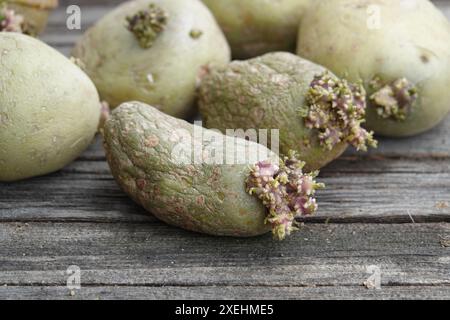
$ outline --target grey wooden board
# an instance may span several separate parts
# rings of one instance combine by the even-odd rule
[[[0,287],[0,297],[19,299],[33,299],[37,297],[41,299],[82,300],[121,300],[125,299],[140,300],[146,299],[161,300],[174,300],[178,299],[195,300],[201,299],[212,300],[219,299],[232,300],[237,299],[265,301],[277,298],[281,299],[302,300],[370,300],[375,299],[379,300],[398,299],[421,300],[425,299],[442,300],[450,300],[450,291],[447,286],[418,287],[412,286],[389,287],[382,290],[368,290],[362,287],[357,288],[353,287],[271,287],[245,286],[233,287],[213,286],[209,287],[197,286],[193,287],[173,286],[152,287],[140,286],[91,286],[84,288],[80,291],[69,291],[66,287],[56,286]]]
[[[445,297],[450,296],[450,255],[448,249],[442,246],[442,240],[450,236],[450,227],[447,223],[435,224],[316,224],[305,226],[302,233],[283,242],[275,242],[268,236],[250,239],[214,238],[179,230],[160,223],[32,223],[2,223],[0,234],[0,257],[2,264],[0,283],[6,285],[0,292],[0,298],[10,298],[14,292],[31,294],[28,289],[36,286],[51,287],[63,287],[66,282],[66,267],[77,264],[81,269],[81,283],[87,287],[87,292],[82,288],[79,294],[89,296],[95,293],[102,299],[101,291],[106,291],[105,298],[109,298],[113,289],[133,293],[133,287],[142,287],[140,292],[147,292],[150,296],[179,297],[193,288],[202,295],[215,289],[217,295],[224,288],[243,297],[250,294],[248,288],[255,287],[262,291],[282,292],[290,287],[295,291],[314,294],[314,290],[303,290],[307,288],[318,288],[322,291],[329,289],[329,297],[338,296],[341,289],[349,297],[357,292],[367,296],[390,297],[409,287],[409,293],[403,292],[404,297],[425,297],[421,289],[435,289]],[[381,272],[381,289],[371,293],[363,284],[370,275],[367,271],[368,266],[377,266]],[[186,288],[174,296],[169,295],[176,289],[163,291],[166,286]],[[59,298],[67,297],[68,290],[61,290]],[[89,291],[91,287],[103,287],[103,289]]]
[[[267,236],[251,239],[213,238],[184,231],[164,225],[131,201],[118,187],[109,172],[99,138],[77,161],[60,171],[48,176],[12,184],[0,184],[0,299],[18,298],[65,299],[111,299],[240,298],[263,299],[271,298],[336,299],[450,298],[450,250],[447,245],[450,235],[450,116],[438,128],[417,137],[397,140],[380,138],[380,147],[365,155],[349,150],[346,155],[323,170],[320,178],[329,187],[319,193],[320,211],[317,217],[305,220],[306,226],[304,230],[283,243],[274,242]],[[63,0],[60,7],[51,17],[48,29],[42,39],[67,55],[80,35],[100,17],[122,1]],[[72,4],[79,4],[82,10],[82,31],[69,31],[65,26],[65,8]],[[67,275],[64,271],[71,265],[79,265],[82,271],[82,289],[71,296],[65,285]],[[370,275],[366,270],[371,264],[381,269],[382,290],[370,290],[362,285]],[[446,14],[450,17],[450,1],[436,1]]]

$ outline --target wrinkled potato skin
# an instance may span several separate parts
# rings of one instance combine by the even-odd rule
[[[99,97],[94,85],[82,71],[57,51],[31,37],[15,33],[0,33],[0,60],[2,68],[0,75],[0,152],[0,181],[13,181],[46,174],[60,169],[75,159],[91,142],[96,132],[100,114]]]
[[[37,0],[32,1],[22,0],[9,0],[4,2],[6,2],[8,7],[13,10],[19,14],[23,15],[26,22],[31,28],[33,35],[38,35],[42,33],[47,25],[48,20],[51,10],[55,8],[58,4],[58,1],[54,0],[41,1]],[[0,0],[0,5],[2,2]]]
[[[96,85],[103,100],[107,101],[113,108],[126,101],[137,100],[153,105],[165,113],[182,118],[192,115],[195,96],[196,80],[202,66],[210,64],[226,65],[230,59],[230,49],[222,32],[209,11],[199,0],[139,0],[124,3],[107,15],[88,31],[72,52],[74,56],[81,59],[86,66],[86,70]],[[148,7],[151,2],[165,9],[169,16],[166,28],[158,37],[150,49],[142,49],[135,37],[125,26],[126,17]],[[196,40],[190,36],[190,30],[200,30],[204,33]],[[148,77],[149,73],[153,76],[154,82],[149,82]]]
[[[413,0],[409,1],[393,0],[345,0],[339,1],[323,0],[316,2],[306,14],[300,28],[298,54],[304,57],[327,67],[339,76],[345,76],[351,81],[364,80],[369,97],[373,92],[368,83],[374,76],[379,76],[384,82],[389,83],[399,78],[405,77],[416,85],[419,91],[419,98],[414,104],[411,113],[404,122],[380,118],[376,113],[375,108],[369,106],[367,112],[367,127],[381,135],[396,137],[410,136],[424,132],[434,127],[443,119],[450,109],[450,25],[444,15],[440,12],[428,0]],[[381,9],[381,29],[368,29],[368,5],[378,5]]]
[[[177,159],[178,153],[174,150],[182,144],[191,146],[198,138],[194,132],[194,126],[188,122],[174,118],[160,112],[154,108],[139,102],[131,102],[123,104],[112,112],[111,116],[106,122],[103,133],[106,156],[113,175],[118,183],[127,194],[159,219],[169,224],[193,231],[219,236],[250,237],[267,233],[272,228],[264,222],[268,211],[257,198],[248,194],[245,188],[245,182],[250,173],[250,164],[194,163],[180,163],[181,159]],[[261,145],[232,137],[226,137],[219,133],[204,129],[204,133],[218,141],[224,141],[224,145],[234,145],[238,151],[241,146],[247,146],[247,154],[261,154],[262,160],[269,159],[275,164],[279,164],[279,158]],[[217,150],[225,158],[225,150]],[[202,146],[201,137],[195,144]],[[187,151],[192,160],[194,156]]]
[[[258,56],[269,52],[278,51],[287,51],[294,52],[299,24],[303,13],[312,0],[239,0],[203,0],[213,13],[224,31],[232,49],[234,59],[246,59]]]
[[[225,133],[229,129],[278,129],[280,153],[286,155],[292,150],[298,152],[300,159],[306,162],[305,171],[311,171],[318,170],[343,154],[348,147],[348,143],[340,143],[331,150],[325,150],[320,144],[316,131],[306,128],[304,121],[298,114],[298,109],[306,104],[305,96],[315,76],[323,73],[327,69],[300,58],[296,55],[284,52],[276,52],[245,61],[234,61],[226,67],[211,70],[209,74],[203,78],[199,91],[199,109],[205,123],[206,127],[218,129]],[[305,145],[304,140],[309,141],[309,145]]]

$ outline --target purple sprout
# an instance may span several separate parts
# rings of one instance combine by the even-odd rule
[[[0,31],[3,32],[10,32],[23,33],[23,27],[24,19],[22,15],[20,15],[16,14],[14,10],[11,10],[4,6],[0,8]]]
[[[311,83],[306,98],[307,106],[300,109],[300,113],[303,118],[308,129],[318,129],[320,144],[330,150],[334,148],[337,144],[344,142],[350,144],[359,150],[367,151],[367,145],[374,147],[378,146],[373,137],[373,132],[366,131],[361,125],[365,120],[366,100],[366,93],[362,85],[351,84],[345,80],[340,80],[326,72],[315,77]]]
[[[312,215],[317,211],[318,206],[314,197],[316,190],[324,188],[324,185],[315,181],[318,172],[307,174],[303,173],[304,162],[298,160],[295,153],[291,152],[289,156],[284,158],[279,164],[274,164],[268,160],[258,163],[254,165],[246,182],[247,188],[247,192],[258,197],[267,208],[269,212],[265,223],[271,224],[273,234],[276,239],[281,240],[288,236],[297,229],[295,218]]]
[[[380,78],[376,78],[371,81],[371,86],[377,91],[369,98],[375,107],[379,116],[385,119],[391,118],[397,121],[404,121],[410,112],[414,103],[418,98],[418,90],[412,83],[405,78],[398,79],[387,85],[383,86],[382,87]]]

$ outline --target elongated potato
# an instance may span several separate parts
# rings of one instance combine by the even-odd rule
[[[167,223],[193,231],[220,236],[248,237],[260,235],[272,231],[276,239],[283,239],[295,230],[295,218],[313,214],[318,208],[314,197],[315,191],[324,186],[315,182],[316,173],[304,174],[302,170],[304,165],[292,154],[282,159],[262,145],[243,139],[223,135],[219,132],[206,129],[166,115],[152,107],[138,102],[130,102],[123,104],[113,111],[104,128],[104,143],[108,162],[114,176],[119,184],[127,194],[157,217]]]

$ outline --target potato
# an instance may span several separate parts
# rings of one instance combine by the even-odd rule
[[[313,215],[318,208],[315,196],[315,191],[325,186],[315,181],[317,173],[303,173],[304,163],[300,162],[292,152],[289,157],[281,158],[260,144],[240,138],[223,135],[219,132],[202,128],[164,114],[152,107],[139,102],[128,102],[115,109],[105,124],[103,132],[106,156],[112,172],[117,182],[128,195],[159,219],[169,224],[193,231],[219,236],[249,237],[264,234],[271,230],[275,238],[281,240],[296,230],[296,218]]]
[[[340,156],[350,144],[359,150],[366,151],[368,146],[376,147],[372,134],[360,127],[365,117],[366,95],[361,85],[349,83],[343,79],[339,79],[321,66],[287,52],[275,52],[244,61],[234,61],[226,67],[211,69],[202,79],[199,89],[199,109],[205,123],[206,127],[218,129],[225,133],[230,129],[252,130],[277,129],[279,134],[278,143],[281,153],[287,155],[292,150],[297,152],[301,160],[306,161],[306,170],[318,170]],[[271,135],[268,141],[273,140]]]
[[[124,3],[107,15],[88,31],[74,49],[73,55],[83,61],[86,72],[90,75],[97,87],[103,100],[107,101],[113,108],[126,101],[135,100],[151,104],[167,114],[179,117],[189,117],[193,112],[197,77],[203,66],[211,64],[224,65],[230,61],[230,49],[223,34],[209,10],[198,0],[138,0]]]
[[[317,63],[324,65],[339,76],[345,76],[351,81],[363,80],[368,94],[367,127],[379,134],[394,137],[410,136],[429,130],[438,124],[450,110],[450,24],[443,14],[428,0],[412,0],[408,1],[396,0],[345,0],[339,1],[323,0],[317,2],[309,9],[301,23],[298,46],[298,54]]]
[[[295,51],[296,38],[301,17],[306,8],[313,1],[309,0],[279,0],[275,1],[269,0],[203,0],[213,13],[224,31],[232,49],[233,57],[237,59],[246,59],[258,56],[269,52],[278,51]]]
[[[5,7],[9,10],[13,10],[16,15],[20,16],[21,20],[23,20],[21,28],[24,33],[35,36],[43,32],[47,24],[48,18],[51,10],[58,6],[58,0],[8,0],[4,1],[0,1],[0,5],[5,3]]]
[[[46,174],[60,169],[75,159],[90,143],[97,129],[100,115],[100,106],[99,97],[95,87],[88,77],[74,64],[61,54],[38,40],[19,33],[0,32],[0,59],[2,68],[0,76],[0,181],[13,181]]]

